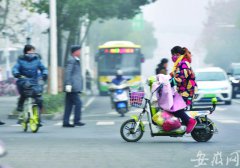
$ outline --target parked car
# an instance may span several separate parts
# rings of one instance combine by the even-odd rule
[[[231,83],[228,78],[227,73],[222,69],[218,67],[212,67],[210,68],[200,69],[196,71],[196,78],[198,86],[198,90],[194,102],[201,102],[205,103],[210,102],[213,97],[217,98],[219,102],[224,102],[224,103],[229,105],[233,102],[231,101],[232,97],[232,87]]]
[[[228,74],[230,77],[229,78],[231,82],[233,88],[232,97],[235,98],[236,98],[237,94],[240,94],[240,63],[232,63],[230,69],[229,73]]]

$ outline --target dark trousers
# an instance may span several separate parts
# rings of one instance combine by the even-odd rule
[[[76,123],[80,122],[81,118],[81,108],[82,104],[79,94],[77,92],[73,92],[71,93],[66,93],[65,104],[65,109],[63,121],[64,124],[69,124],[69,121],[73,106],[75,106],[74,115],[74,123]]]
[[[181,119],[183,124],[183,125],[187,125],[189,121],[190,117],[186,114],[184,109],[177,111],[173,113],[172,114],[176,117]]]
[[[18,102],[18,107],[21,106],[19,107],[23,107],[24,103],[26,98],[24,94],[24,89],[23,84],[24,86],[24,81],[18,80],[17,83],[17,89],[20,95]],[[41,94],[37,95],[34,97],[35,101],[35,103],[39,106],[40,110],[41,111],[42,111],[43,103],[43,99]]]

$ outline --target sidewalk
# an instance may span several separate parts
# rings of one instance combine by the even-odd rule
[[[15,96],[13,97],[5,96],[7,97],[3,96],[5,97],[0,97],[0,120],[4,120],[7,119],[8,115],[16,108],[17,102],[17,98],[19,97]]]

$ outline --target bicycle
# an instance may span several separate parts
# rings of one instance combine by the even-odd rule
[[[31,81],[32,79],[23,78],[26,80],[24,84],[24,89],[23,91],[25,99],[26,97],[25,102],[23,108],[23,114],[21,124],[25,133],[28,129],[28,125],[29,125],[32,132],[34,133],[38,132],[38,131],[40,127],[40,110],[39,106],[36,101],[36,98],[41,96],[42,94],[42,86],[40,86],[44,84],[44,82],[42,82],[42,79],[39,79],[37,83]]]

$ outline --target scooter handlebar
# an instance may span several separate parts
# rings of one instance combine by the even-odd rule
[[[190,110],[193,111],[210,111],[210,115],[211,114],[215,111],[217,103],[217,98],[212,98],[211,103],[212,101],[212,107],[208,107],[198,108],[192,108],[191,106]]]

